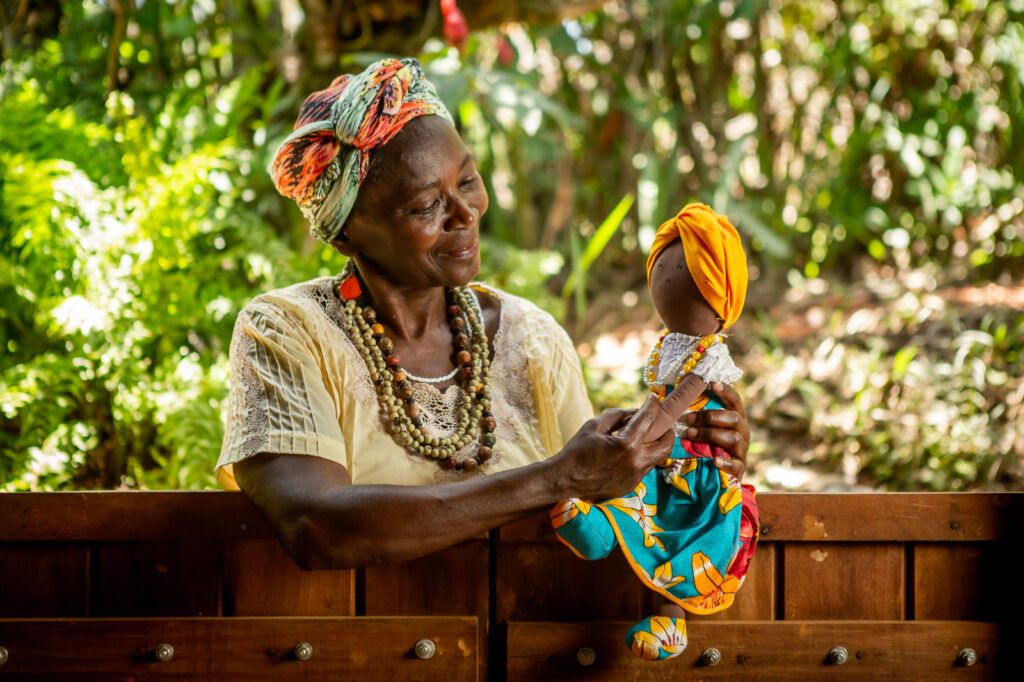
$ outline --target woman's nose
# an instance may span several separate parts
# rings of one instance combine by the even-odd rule
[[[466,228],[472,225],[476,220],[477,215],[474,209],[462,198],[458,196],[453,196],[451,202],[451,212],[446,223],[446,229],[453,229]]]

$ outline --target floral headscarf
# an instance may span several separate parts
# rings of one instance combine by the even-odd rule
[[[355,202],[359,187],[366,177],[372,152],[386,144],[413,118],[425,115],[438,115],[453,124],[451,115],[440,100],[433,85],[427,80],[417,60],[408,58],[403,60],[386,59],[376,62],[357,75],[344,75],[335,79],[327,89],[312,93],[303,105],[293,131],[277,151],[270,172],[279,192],[295,201],[310,222],[312,235],[327,243],[332,242],[340,232]]]

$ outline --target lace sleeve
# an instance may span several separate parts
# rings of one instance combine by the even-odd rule
[[[230,350],[231,377],[225,420],[225,435],[217,467],[219,478],[229,486],[234,482],[230,464],[260,453],[302,454],[326,457],[347,467],[347,457],[339,423],[339,409],[324,385],[322,370],[315,360],[318,356],[304,339],[305,333],[298,324],[270,311],[246,309],[237,318]]]
[[[585,421],[593,416],[593,408],[588,397],[579,357],[568,334],[550,315],[535,308],[533,313],[525,317],[527,329],[526,340],[528,359],[528,367],[534,390],[540,434],[550,456],[557,453],[576,432]]]

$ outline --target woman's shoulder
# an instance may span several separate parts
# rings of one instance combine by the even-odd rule
[[[311,321],[318,322],[335,318],[340,313],[340,303],[333,291],[334,277],[320,277],[262,293],[253,298],[240,312],[239,319],[243,319],[252,324],[290,328],[308,327]]]

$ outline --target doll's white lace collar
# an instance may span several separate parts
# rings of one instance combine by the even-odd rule
[[[702,337],[678,333],[669,333],[662,339],[660,351],[656,348],[650,353],[644,376],[644,380],[647,386],[653,388],[675,384],[685,363],[696,349]],[[727,345],[723,342],[711,344],[692,372],[710,383],[719,382],[733,384],[742,376],[743,371],[737,367],[730,355]],[[656,350],[659,354],[658,361],[653,360]],[[652,372],[657,378],[652,381],[649,377]]]

